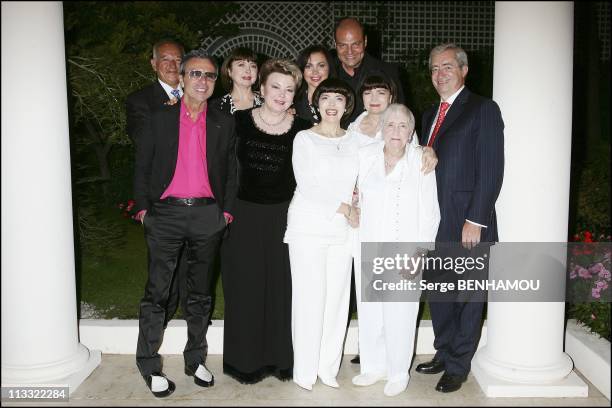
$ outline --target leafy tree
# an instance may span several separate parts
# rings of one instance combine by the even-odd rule
[[[153,44],[163,38],[172,38],[182,43],[187,50],[197,47],[205,36],[228,36],[237,33],[237,26],[220,23],[224,17],[238,10],[238,4],[227,2],[187,2],[183,1],[167,2],[95,2],[64,2],[65,31],[71,119],[71,136],[76,200],[79,211],[80,236],[83,240],[90,241],[101,234],[103,228],[95,222],[95,208],[103,204],[115,203],[125,197],[119,197],[118,191],[124,192],[131,183],[131,143],[125,131],[125,99],[128,94],[154,80],[155,76],[150,65]],[[106,230],[105,237],[119,236]]]
[[[183,43],[187,49],[195,47],[203,37],[205,28],[206,35],[229,35],[236,27],[218,24],[227,13],[234,11],[236,6],[230,3],[170,2],[67,2],[63,5],[65,10],[68,71],[72,100],[73,135],[77,144],[93,149],[97,158],[98,170],[95,176],[84,179],[85,181],[108,180],[112,177],[108,161],[108,154],[114,145],[123,145],[131,143],[125,133],[125,114],[124,103],[126,95],[154,78],[149,62],[152,44],[162,38],[174,38]]]

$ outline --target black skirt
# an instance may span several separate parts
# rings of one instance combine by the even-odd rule
[[[228,236],[222,245],[221,256],[221,266],[225,305],[223,362],[224,372],[242,383],[255,383],[270,375],[286,381],[292,377],[293,356],[291,330],[291,278],[288,247],[282,240],[286,229],[289,201],[276,204],[259,204],[237,199],[233,211],[234,220],[231,224]]]

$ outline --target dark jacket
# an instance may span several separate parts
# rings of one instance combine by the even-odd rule
[[[135,206],[136,213],[143,209],[149,210],[154,202],[158,200],[169,185],[173,178],[177,162],[181,103],[171,105],[163,105],[151,111],[149,121],[145,122],[136,150],[135,174],[134,178]],[[237,169],[235,149],[235,125],[234,118],[209,105],[207,109],[206,120],[206,155],[209,181],[218,206],[224,211],[230,214],[238,191],[237,179]]]
[[[449,109],[432,146],[439,160],[436,170],[437,190],[441,216],[436,242],[461,242],[462,229],[466,219],[485,226],[481,231],[481,242],[498,242],[498,235],[495,208],[495,203],[502,185],[504,169],[504,125],[499,106],[493,101],[475,94],[464,88]],[[421,145],[426,144],[439,106],[435,105],[423,114],[421,137]]]
[[[143,132],[144,124],[148,119],[151,111],[161,106],[170,99],[157,79],[154,82],[130,94],[126,99],[126,131],[133,143],[137,142]]]

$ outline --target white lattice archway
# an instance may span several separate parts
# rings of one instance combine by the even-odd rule
[[[296,58],[300,51],[311,45],[318,44],[330,46],[334,22],[331,4],[324,2],[240,2],[240,13],[228,16],[224,23],[231,23],[238,24],[240,31],[239,35],[229,38],[206,38],[201,45],[207,49],[210,54],[219,57],[225,57],[234,47],[245,46],[252,49],[258,53],[271,57],[281,57]]]
[[[208,52],[212,55],[223,57],[227,56],[231,50],[237,47],[247,47],[258,53],[269,57],[282,58],[288,58],[293,59],[297,57],[299,50],[296,50],[294,46],[278,35],[272,32],[264,30],[249,29],[240,31],[242,32],[237,36],[232,37],[228,39],[220,39],[214,43],[208,48]]]

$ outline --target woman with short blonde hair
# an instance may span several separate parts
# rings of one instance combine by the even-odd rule
[[[221,264],[225,302],[223,369],[225,373],[243,383],[253,384],[270,375],[287,381],[292,376],[293,360],[291,329],[291,292],[292,286],[288,248],[283,242],[283,235],[287,222],[287,210],[296,185],[291,162],[294,137],[300,131],[309,127],[308,123],[297,117],[290,108],[301,79],[299,68],[289,60],[273,59],[263,63],[260,72],[260,92],[264,99],[263,106],[235,112],[236,126],[239,191],[232,214],[234,218],[227,239],[223,242]]]

